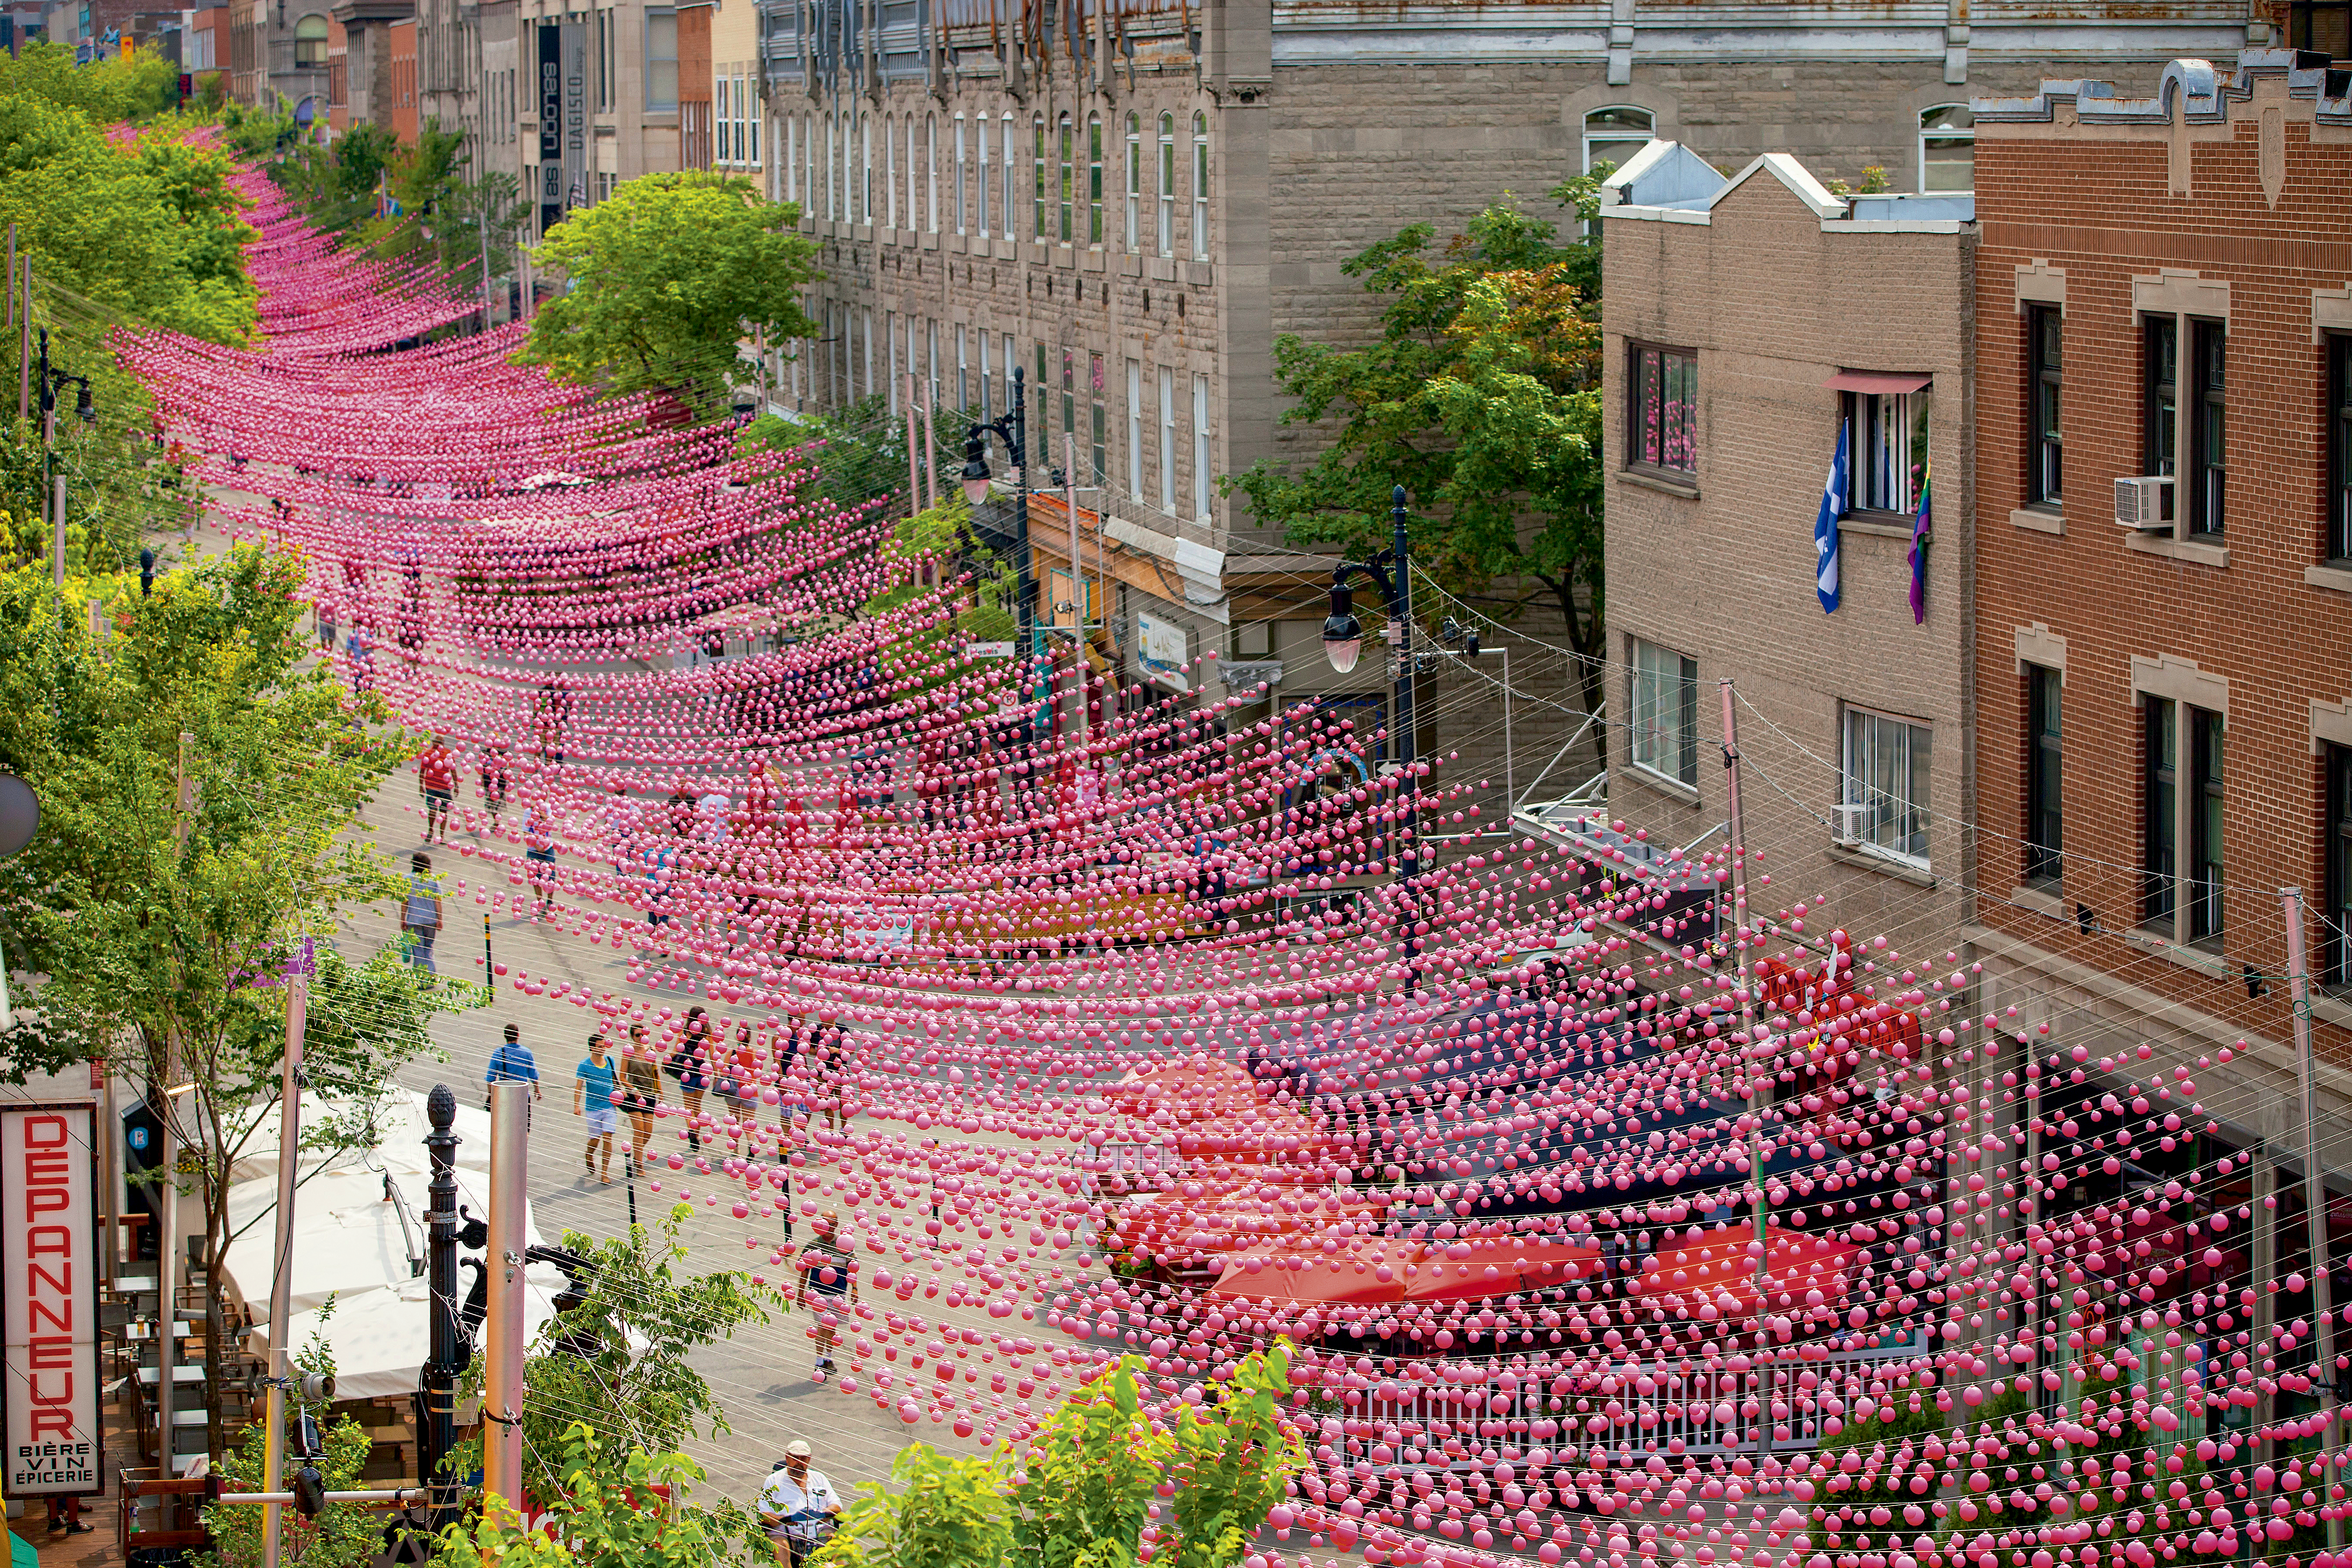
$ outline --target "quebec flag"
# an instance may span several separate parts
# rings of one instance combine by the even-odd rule
[[[1836,613],[1840,604],[1839,520],[1846,509],[1850,471],[1847,426],[1842,424],[1835,453],[1825,487],[1814,531],[1817,552],[1817,591],[1824,613]]]

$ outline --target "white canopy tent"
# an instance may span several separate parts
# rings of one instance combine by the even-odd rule
[[[338,1299],[323,1323],[317,1310],[299,1311],[289,1318],[288,1343],[298,1353],[317,1332],[331,1348],[336,1367],[338,1401],[403,1396],[415,1392],[430,1346],[429,1289],[422,1279]],[[564,1286],[562,1273],[549,1265],[534,1264],[526,1271],[525,1329],[532,1342],[553,1316],[553,1298]],[[266,1328],[252,1331],[257,1352],[266,1349]]]

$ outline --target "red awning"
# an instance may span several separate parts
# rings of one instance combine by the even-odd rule
[[[1906,394],[1917,391],[1929,385],[1932,378],[1928,374],[1906,373],[1894,374],[1841,370],[1823,384],[1827,388],[1867,394]]]

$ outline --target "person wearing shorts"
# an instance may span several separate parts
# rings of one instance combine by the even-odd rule
[[[418,758],[419,779],[425,809],[426,826],[425,839],[429,844],[438,833],[443,842],[446,843],[447,822],[457,782],[457,764],[445,738],[437,733]]]
[[[630,1025],[630,1039],[622,1066],[623,1109],[629,1118],[633,1137],[625,1163],[625,1175],[641,1175],[653,1133],[654,1116],[662,1100],[659,1068],[646,1039],[646,1026],[641,1023]]]
[[[813,1331],[816,1351],[813,1379],[822,1384],[835,1368],[830,1354],[841,1313],[846,1305],[854,1305],[857,1300],[851,1255],[838,1241],[838,1215],[829,1209],[814,1216],[812,1241],[799,1259],[799,1287],[795,1303],[808,1309],[814,1296],[815,1326]]]
[[[535,915],[544,917],[551,910],[555,894],[556,845],[552,820],[543,803],[535,801],[528,808],[524,828],[527,880],[535,896]]]
[[[587,1173],[597,1176],[603,1184],[610,1184],[609,1166],[618,1114],[614,1102],[618,1074],[614,1065],[607,1060],[605,1042],[601,1033],[588,1037],[589,1056],[575,1068],[574,1115],[585,1117],[588,1132],[583,1162]],[[601,1152],[602,1170],[597,1163]]]
[[[827,1522],[841,1513],[843,1505],[829,1479],[810,1467],[814,1450],[805,1440],[794,1439],[786,1447],[786,1458],[775,1466],[761,1495],[758,1510],[780,1568],[797,1568],[832,1531]]]

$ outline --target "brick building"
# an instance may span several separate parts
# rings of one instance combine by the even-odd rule
[[[2352,625],[2352,108],[2325,57],[2248,50],[2228,69],[2183,59],[2148,75],[2153,97],[2123,97],[2104,82],[2048,82],[2035,97],[1976,103],[1978,216],[1975,637],[1980,832],[1975,847],[1976,948],[1987,969],[1987,1005],[2123,1079],[2196,1068],[2203,1100],[2234,1146],[2300,1146],[2285,933],[2276,890],[2305,889],[2326,1165],[2352,1170],[2352,682],[2342,656]]]
[[[1657,142],[1609,180],[1602,210],[1610,659],[1609,815],[1664,846],[1716,842],[1727,819],[1719,679],[1735,682],[1748,846],[1763,853],[1777,887],[1766,907],[1825,894],[1837,924],[1893,939],[1903,952],[1949,947],[1963,916],[1969,460],[1975,235],[1968,196],[1836,197],[1792,157],[1768,153],[1728,179],[1684,147]],[[1843,440],[1848,473],[1836,550],[1838,609],[1824,613],[1814,535],[1826,478]],[[1916,619],[1909,552],[1923,498],[1934,526]]]

